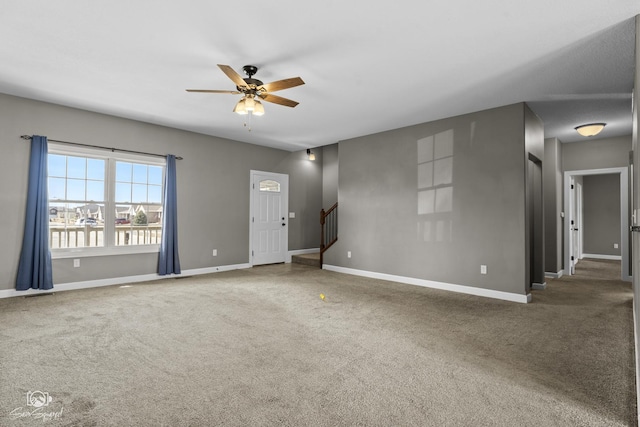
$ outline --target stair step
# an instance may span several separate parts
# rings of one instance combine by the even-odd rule
[[[320,253],[312,253],[308,254],[292,255],[292,263],[302,264],[305,265],[314,266],[320,268]]]

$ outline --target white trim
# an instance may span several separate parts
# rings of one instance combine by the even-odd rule
[[[485,297],[521,303],[530,303],[532,298],[530,294],[522,295],[513,293],[493,290],[463,285],[453,284],[428,280],[414,278],[367,271],[325,264],[322,268],[327,270],[340,273],[349,274],[365,277],[402,283],[448,291]]]
[[[292,261],[292,256],[297,255],[309,254],[314,253],[318,253],[320,252],[319,248],[311,248],[307,249],[303,249],[295,250],[288,251],[288,252],[286,256],[286,263],[291,263]]]
[[[593,254],[583,253],[581,259],[588,258],[596,259],[613,260],[620,260],[623,258],[619,255],[611,255],[597,254]]]
[[[77,258],[94,257],[113,256],[137,254],[154,253],[158,254],[160,250],[160,244],[148,244],[146,245],[112,246],[108,247],[92,247],[70,248],[51,249],[51,255],[52,259],[60,259]]]
[[[556,273],[550,272],[545,272],[545,277],[547,277],[557,279],[562,277],[564,273],[564,270],[561,270]]]
[[[232,270],[250,268],[249,263],[232,265],[185,270],[179,275],[171,275],[161,276],[157,274],[149,274],[112,278],[94,280],[61,284],[54,284],[54,288],[49,290],[44,291],[33,289],[29,289],[24,291],[20,291],[13,289],[0,290],[0,299],[5,298],[23,296],[47,294],[64,291],[84,289],[98,287],[126,284],[156,280],[207,274]]]
[[[564,242],[564,265],[567,270],[567,274],[571,276],[570,265],[570,223],[569,219],[570,205],[570,182],[572,177],[590,175],[615,174],[620,174],[620,207],[621,229],[620,233],[621,269],[621,278],[625,281],[631,281],[631,277],[629,274],[629,260],[628,235],[629,231],[628,220],[629,222],[628,213],[629,206],[628,191],[628,167],[621,167],[617,168],[612,168],[585,170],[564,171],[564,186],[563,190],[564,200],[564,212],[567,219],[563,230]]]
[[[531,284],[531,288],[534,290],[545,290],[547,286],[546,282],[542,283],[533,283]]]

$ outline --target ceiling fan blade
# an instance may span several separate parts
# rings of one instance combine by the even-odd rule
[[[265,101],[281,105],[290,107],[294,107],[298,105],[299,103],[295,101],[275,95],[269,94],[262,94],[258,96],[263,99]]]
[[[217,64],[220,69],[239,87],[245,87],[248,85],[247,84],[239,74],[234,70],[230,66],[221,64]]]
[[[265,92],[273,92],[294,87],[305,84],[305,82],[299,77],[293,77],[295,78],[290,78],[276,81],[262,85],[257,89],[262,90],[263,87]]]
[[[210,93],[215,93],[234,94],[239,94],[242,93],[237,91],[221,90],[204,90],[190,89],[186,89],[187,92],[191,92]]]

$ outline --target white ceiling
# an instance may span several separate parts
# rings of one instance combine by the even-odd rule
[[[228,2],[196,0],[85,1],[3,0],[0,18],[0,92],[291,151],[329,144],[349,138],[519,102],[527,102],[544,121],[546,137],[559,137],[564,143],[579,140],[572,128],[586,122],[607,121],[602,137],[630,134],[634,58],[634,16],[640,13],[638,0],[556,0],[520,1],[486,0],[373,2],[364,0],[303,2],[293,0]],[[251,133],[243,125],[243,118],[231,112],[240,95],[187,93],[186,88],[234,90],[234,85],[215,65],[228,64],[241,74],[243,65],[250,64],[260,67],[255,78],[267,82],[300,75],[307,84],[276,93],[301,103],[294,109],[264,102],[266,115],[253,118]]]

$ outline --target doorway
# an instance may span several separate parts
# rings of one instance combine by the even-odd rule
[[[528,160],[528,176],[527,195],[529,238],[529,287],[533,289],[545,289],[546,285],[544,274],[544,227],[543,218],[544,214],[543,207],[543,188],[542,161],[533,155],[529,153]]]
[[[570,182],[569,195],[570,193],[569,216],[568,225],[570,233],[569,271],[569,275],[575,275],[575,267],[579,260],[583,258],[582,242],[582,238],[584,231],[583,222],[582,180],[583,176],[572,176]]]
[[[581,177],[590,175],[618,174],[620,181],[620,242],[621,264],[621,280],[631,281],[631,276],[629,272],[629,261],[628,196],[628,168],[609,168],[603,169],[568,171],[564,172],[564,212],[567,217],[564,222],[564,274],[573,275],[575,271],[575,265],[582,256],[582,224],[582,192]]]
[[[251,170],[250,175],[251,188],[250,205],[250,265],[259,265],[285,262],[288,249],[288,186],[289,176],[284,174]]]

